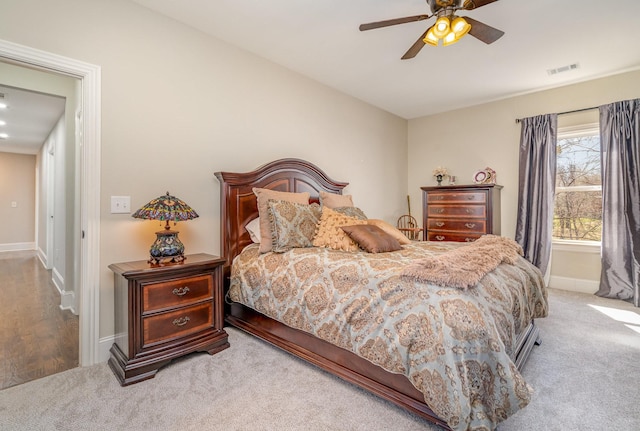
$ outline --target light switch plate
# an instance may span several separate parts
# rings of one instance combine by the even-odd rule
[[[127,214],[131,212],[130,201],[130,196],[111,196],[111,213],[114,214],[123,214],[121,213]]]

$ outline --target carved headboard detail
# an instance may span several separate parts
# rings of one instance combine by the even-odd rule
[[[253,171],[244,173],[220,172],[214,173],[220,182],[221,238],[221,252],[226,259],[225,268],[225,276],[227,276],[232,260],[248,245],[252,243],[245,226],[251,221],[258,216],[257,199],[252,190],[255,187],[290,192],[309,192],[311,196],[311,202],[318,202],[320,190],[340,194],[349,183],[335,181],[328,177],[326,173],[311,163],[300,159],[286,158],[267,163]]]

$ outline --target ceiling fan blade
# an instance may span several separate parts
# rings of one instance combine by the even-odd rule
[[[494,42],[504,35],[503,31],[496,29],[488,25],[476,20],[466,16],[464,18],[471,26],[469,34],[475,37],[485,43],[490,44]]]
[[[386,20],[382,21],[363,24],[359,25],[359,30],[363,31],[385,27],[390,26],[412,22],[425,20],[431,17],[428,15],[416,15],[418,16],[413,16],[401,18]]]
[[[465,0],[463,4],[463,5],[462,9],[469,10],[476,9],[478,8],[494,2],[499,0]]]
[[[402,57],[401,59],[404,60],[414,58],[420,51],[423,48],[425,44],[423,40],[426,36],[428,29],[427,29],[409,49]]]

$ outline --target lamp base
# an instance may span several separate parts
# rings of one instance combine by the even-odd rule
[[[178,237],[178,231],[165,230],[163,231],[156,232],[157,237],[150,249],[150,258],[148,262],[153,265],[159,265],[163,263],[182,263],[186,258],[184,254],[185,247]]]

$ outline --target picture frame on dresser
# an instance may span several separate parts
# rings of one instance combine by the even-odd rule
[[[485,234],[491,234],[500,235],[501,230],[500,207],[500,192],[503,186],[495,184],[486,184],[437,186],[429,186],[421,187],[423,199],[423,215],[424,241],[447,241],[470,242]]]

